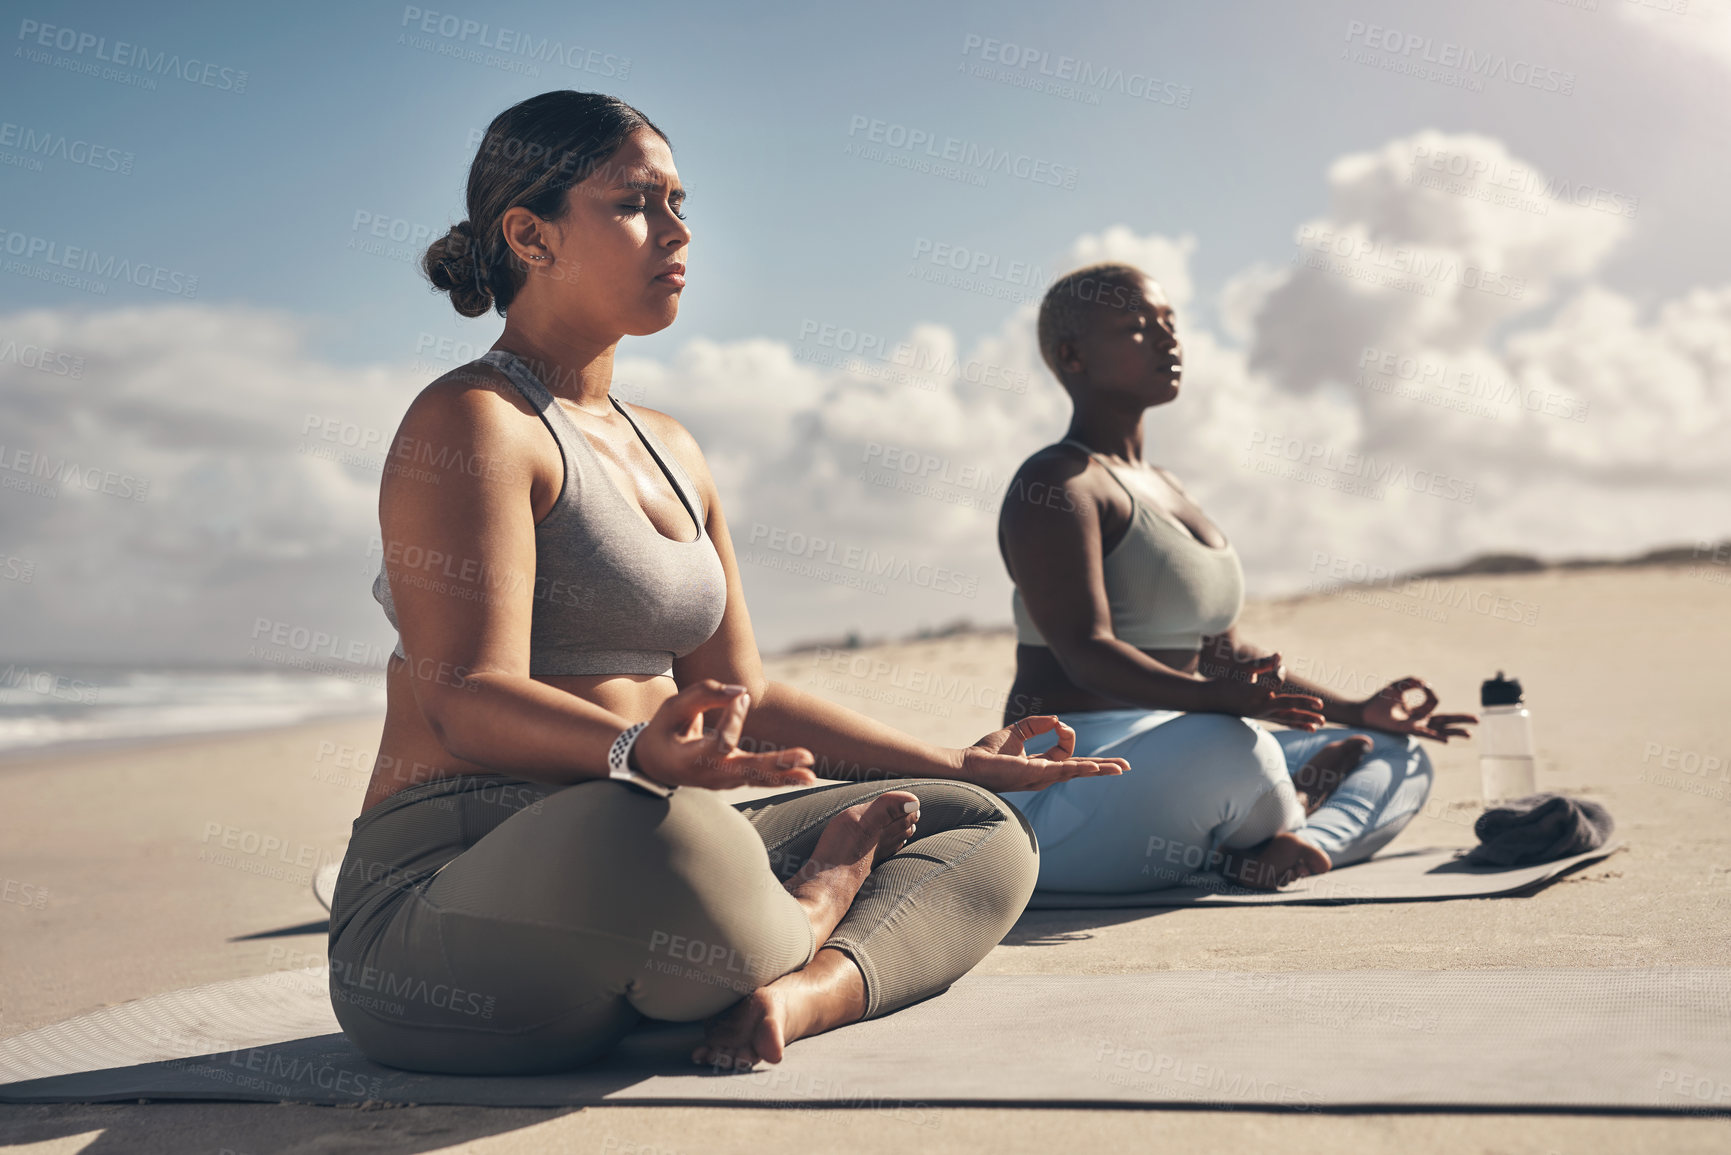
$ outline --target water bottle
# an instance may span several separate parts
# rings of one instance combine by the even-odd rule
[[[1500,669],[1495,679],[1483,681],[1481,688],[1481,709],[1478,735],[1481,748],[1481,775],[1484,800],[1486,806],[1536,793],[1535,755],[1529,713],[1522,701],[1522,689],[1518,680],[1505,679]]]

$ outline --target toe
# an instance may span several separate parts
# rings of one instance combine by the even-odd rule
[[[876,814],[882,818],[886,824],[916,817],[920,809],[918,797],[908,792],[899,790],[886,792],[874,800],[873,807]]]

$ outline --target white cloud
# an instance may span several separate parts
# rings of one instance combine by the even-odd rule
[[[1659,543],[1724,535],[1731,421],[1731,286],[1688,293],[1644,317],[1633,303],[1593,278],[1628,226],[1622,218],[1551,195],[1549,180],[1489,137],[1424,132],[1340,160],[1329,169],[1330,213],[1301,227],[1343,241],[1357,256],[1331,271],[1300,264],[1246,269],[1214,301],[1223,335],[1183,322],[1188,361],[1182,397],[1148,417],[1148,456],[1176,470],[1239,549],[1254,588],[1269,591],[1302,583],[1316,550],[1405,569],[1505,547],[1555,555],[1628,552]],[[7,447],[150,481],[145,501],[71,490],[56,499],[0,491],[0,552],[35,562],[35,581],[8,586],[8,648],[20,656],[242,659],[257,617],[388,643],[389,629],[368,591],[380,452],[427,373],[405,367],[335,368],[307,354],[295,319],[254,309],[174,306],[95,312],[37,310],[0,318],[0,419]],[[914,324],[897,346],[852,362],[816,342],[690,340],[670,359],[620,358],[622,393],[679,416],[703,445],[725,500],[760,636],[770,646],[849,630],[898,631],[955,618],[1006,621],[1008,592],[993,533],[1003,484],[1028,452],[1059,437],[1070,409],[1035,350],[1031,305],[966,349],[943,324]],[[1340,491],[1338,469],[1285,478],[1254,469],[1271,437],[1295,443],[1304,458],[1358,455],[1471,483],[1474,501],[1449,501],[1396,484],[1379,500]],[[1115,258],[1139,263],[1162,281],[1181,310],[1194,301],[1193,238],[1144,235],[1118,224],[1074,241],[1060,265]],[[1474,290],[1456,271],[1417,293],[1345,275],[1397,250],[1521,278],[1519,299]],[[2,350],[6,340],[83,355],[78,378],[30,369]],[[851,548],[909,568],[877,593],[852,586]],[[834,542],[816,559],[768,548],[780,534]],[[1466,173],[1457,185],[1408,179],[1437,159]],[[932,566],[954,572],[975,596],[944,592]],[[349,448],[364,464],[345,464],[310,452]],[[828,581],[784,568],[813,562]],[[1513,205],[1491,196],[1526,189]]]
[[[1194,287],[1189,268],[1190,257],[1197,247],[1196,238],[1187,234],[1175,239],[1156,234],[1138,235],[1128,225],[1116,224],[1097,234],[1085,235],[1077,239],[1068,250],[1066,268],[1107,261],[1124,262],[1140,268],[1160,284],[1175,311],[1187,311],[1194,298]]]
[[[1561,185],[1487,136],[1426,131],[1390,142],[1379,150],[1344,156],[1329,167],[1330,214],[1299,225],[1290,266],[1280,278],[1262,269],[1227,289],[1240,331],[1253,330],[1250,365],[1301,392],[1347,379],[1364,346],[1457,355],[1482,346],[1497,328],[1547,302],[1560,282],[1588,274],[1627,231],[1627,218],[1555,196]]]
[[[1731,67],[1731,0],[1611,0],[1620,18],[1643,31],[1661,46],[1685,59],[1704,59],[1725,67]]]

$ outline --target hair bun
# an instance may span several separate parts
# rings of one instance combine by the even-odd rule
[[[471,222],[466,219],[449,228],[447,235],[430,245],[423,259],[423,269],[435,289],[449,293],[456,309],[464,316],[479,316],[490,308],[493,302],[493,293],[488,285],[474,228]]]

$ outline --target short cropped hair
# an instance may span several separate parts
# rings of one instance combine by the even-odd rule
[[[1037,337],[1043,359],[1061,383],[1066,383],[1058,361],[1060,343],[1079,337],[1090,312],[1103,307],[1122,309],[1133,307],[1141,302],[1141,286],[1146,274],[1136,267],[1124,263],[1105,262],[1082,267],[1063,275],[1050,286],[1041,303],[1037,324]]]

